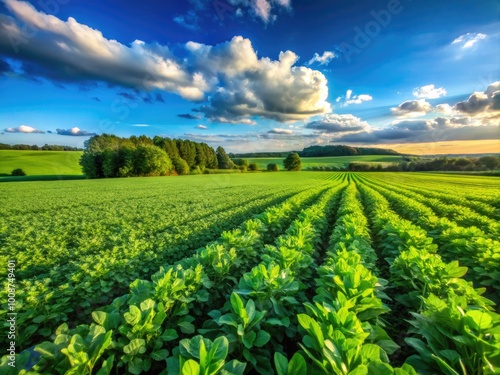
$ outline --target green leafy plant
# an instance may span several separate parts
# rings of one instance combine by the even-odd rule
[[[303,356],[299,353],[295,353],[290,361],[282,354],[277,351],[274,355],[274,362],[276,370],[277,375],[307,375],[307,365],[305,360]]]
[[[181,340],[179,346],[179,366],[177,370],[175,361],[171,360],[169,362],[170,365],[168,373],[174,375],[177,373],[184,375],[214,375],[218,374],[223,375],[243,375],[246,365],[236,360],[227,361],[229,346],[228,339],[224,337],[217,338],[213,342],[201,336],[195,336],[194,338]]]
[[[213,311],[209,314],[220,327],[222,332],[229,342],[230,351],[234,357],[246,360],[258,371],[262,373],[270,373],[270,364],[268,359],[269,351],[263,347],[269,342],[271,335],[263,329],[262,323],[266,315],[267,311],[260,311],[256,310],[254,301],[250,298],[245,305],[237,293],[232,293],[230,299],[232,312],[224,314],[217,310]]]
[[[496,374],[500,365],[500,315],[488,311],[464,308],[463,300],[451,297],[443,300],[432,294],[424,299],[425,309],[420,313],[411,313],[415,319],[411,321],[412,327],[411,331],[415,336],[404,340],[419,353],[407,359],[412,364],[426,373],[433,373],[438,372],[449,375],[479,374]]]

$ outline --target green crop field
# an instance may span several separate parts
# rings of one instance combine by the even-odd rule
[[[346,166],[351,162],[364,163],[374,163],[386,165],[392,163],[397,163],[402,160],[402,156],[382,155],[365,155],[361,156],[349,156],[327,157],[315,157],[301,158],[302,162],[302,168],[305,169],[309,167],[321,167],[334,166],[338,168]],[[268,163],[275,163],[279,165],[280,169],[283,169],[283,162],[284,158],[248,158],[249,162],[254,162],[258,164],[259,169],[266,169]]]
[[[0,150],[0,175],[10,174],[14,169],[20,168],[24,170],[28,176],[39,175],[82,175],[82,170],[78,162],[82,152],[70,151],[38,151],[4,150]]]
[[[1,185],[0,225],[1,261],[10,278],[2,278],[0,318],[5,322],[15,312],[17,353],[14,369],[7,354],[0,362],[0,374],[300,374],[494,374],[500,372],[500,178],[490,177],[405,173],[284,172],[277,173],[201,175],[195,176],[9,183]],[[11,344],[6,333],[0,339],[5,348]],[[15,295],[16,302],[9,302],[9,292]]]

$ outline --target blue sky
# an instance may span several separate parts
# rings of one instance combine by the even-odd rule
[[[492,150],[500,151],[500,4],[497,0],[470,1],[423,1],[401,0],[376,1],[234,0],[143,1],[105,0],[0,0],[0,142],[7,143],[82,145],[91,134],[110,133],[125,136],[144,134],[188,138],[226,147],[229,151],[266,151],[299,149],[314,144],[372,145],[399,149],[418,148],[420,153],[440,153],[440,149],[428,145],[452,144],[465,152],[471,143],[492,145]]]

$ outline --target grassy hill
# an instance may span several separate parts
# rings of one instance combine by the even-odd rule
[[[332,166],[341,167],[345,166],[351,162],[365,163],[372,164],[372,163],[379,164],[387,164],[399,162],[402,158],[401,156],[383,155],[364,155],[360,156],[349,156],[327,157],[318,157],[302,158],[302,168],[304,169],[308,167],[321,166]],[[279,165],[282,170],[283,168],[283,162],[284,158],[249,158],[248,161],[257,163],[259,169],[266,169],[268,163],[275,163]]]
[[[81,167],[77,164],[82,153],[77,151],[31,151],[9,150],[0,150],[0,175],[10,174],[15,168],[21,168],[26,172],[28,176],[45,175],[82,175]]]

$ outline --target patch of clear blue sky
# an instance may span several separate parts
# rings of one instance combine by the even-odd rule
[[[334,106],[334,112],[358,116],[376,126],[383,126],[393,120],[389,109],[406,100],[413,99],[412,89],[430,84],[446,88],[449,96],[439,101],[451,104],[457,95],[465,96],[475,91],[483,91],[489,83],[500,79],[499,60],[499,2],[495,0],[463,0],[459,2],[447,0],[401,0],[397,13],[370,38],[365,48],[355,44],[356,26],[365,31],[368,23],[374,20],[373,12],[385,11],[391,1],[354,1],[350,0],[326,1],[292,0],[292,12],[279,11],[277,21],[266,25],[248,15],[241,18],[227,16],[221,22],[211,4],[197,15],[197,29],[187,29],[173,21],[173,17],[185,14],[193,8],[188,1],[72,0],[60,7],[57,17],[64,20],[72,16],[79,22],[101,31],[106,39],[115,39],[126,46],[137,39],[166,45],[178,55],[184,53],[183,45],[190,40],[211,45],[230,40],[234,35],[241,35],[251,40],[260,57],[277,59],[280,51],[291,50],[301,56],[298,65],[305,65],[314,54],[332,50],[340,56],[326,66],[311,66],[323,72],[329,81],[329,100]],[[129,114],[124,119],[116,109],[116,101],[121,88],[99,83],[83,89],[79,85],[62,83],[58,85],[44,80],[37,82],[18,78],[0,77],[0,128],[14,127],[24,124],[45,130],[52,130],[77,126],[91,132],[107,131],[122,135],[140,134],[181,136],[185,133],[204,132],[193,128],[199,124],[208,126],[211,132],[240,134],[288,126],[269,120],[259,120],[256,127],[241,125],[213,124],[205,120],[185,120],[176,115],[189,112],[198,105],[169,93],[163,93],[164,102],[146,103],[141,100],[130,106]],[[485,33],[488,37],[466,52],[451,44],[454,39],[466,33]],[[345,94],[348,89],[354,90],[354,95],[369,94],[374,100],[358,105],[341,107],[334,102],[337,97]],[[347,43],[360,51],[346,58],[339,48]],[[4,135],[0,139],[26,143],[25,135]],[[83,142],[83,138],[61,141],[59,136],[58,143]],[[30,0],[32,4],[40,11],[39,0]],[[150,127],[135,127],[136,124],[148,124]],[[5,8],[0,4],[0,12],[6,13]]]

